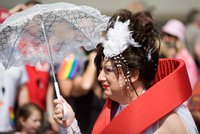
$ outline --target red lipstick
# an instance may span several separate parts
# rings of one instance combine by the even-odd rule
[[[108,85],[104,84],[102,84],[103,89],[107,89],[105,88],[110,87]]]

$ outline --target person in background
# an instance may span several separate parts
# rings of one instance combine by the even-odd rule
[[[46,131],[50,132],[55,133],[59,132],[59,128],[55,121],[54,121],[52,117],[52,113],[54,105],[53,106],[54,92],[54,88],[52,83],[51,82],[49,77],[50,77],[49,73],[50,69],[50,65],[47,63],[41,65],[38,61],[36,67],[27,65],[26,66],[27,73],[29,77],[29,81],[26,84],[28,90],[28,94],[27,96],[29,99],[29,101],[38,105],[44,113],[45,115],[44,122],[42,123],[42,127],[39,132],[42,134],[43,133]],[[48,129],[46,128],[49,127]]]
[[[170,20],[166,22],[166,24],[162,27],[163,37],[163,43],[161,46],[161,51],[165,51],[166,57],[171,58],[178,58],[184,60],[185,62],[189,77],[192,88],[192,90],[195,86],[198,80],[198,70],[194,59],[188,50],[187,50],[185,42],[185,25],[180,21],[176,19],[170,19]],[[164,45],[167,46],[167,49],[165,49]],[[186,103],[185,103],[186,105],[188,104]]]
[[[188,13],[187,17],[187,21],[185,22],[187,22],[185,34],[186,46],[189,51],[192,55],[195,60],[198,67],[198,71],[200,72],[200,11],[195,9],[193,10],[192,10]]]
[[[176,59],[167,59],[159,60],[159,49],[157,46],[157,41],[160,40],[160,35],[155,26],[152,16],[146,12],[140,12],[133,14],[126,10],[119,10],[111,17],[108,23],[106,39],[100,45],[95,58],[95,64],[98,72],[98,79],[103,88],[104,93],[108,98],[101,113],[98,118],[93,128],[92,134],[106,133],[104,134],[119,133],[135,133],[152,134],[165,133],[198,134],[198,132],[192,117],[186,106],[182,104],[191,94],[191,88],[186,69],[182,60]],[[75,114],[69,104],[61,97],[61,100],[55,98],[54,102],[56,105],[53,117],[61,127],[62,133],[70,134],[75,133],[79,134],[81,133],[75,118]],[[63,116],[63,108],[61,103],[65,102],[68,110],[68,116],[67,120],[62,120]]]
[[[35,5],[38,4],[43,4],[39,1],[35,0],[26,0],[28,1],[24,4],[19,4],[12,8],[8,10],[10,14],[13,14],[17,12],[23,11],[30,8]]]
[[[34,103],[28,103],[24,105],[18,109],[16,119],[16,126],[15,133],[13,134],[36,134],[38,130],[41,125],[43,118],[43,113],[41,109]]]
[[[143,2],[135,1],[137,2],[132,2],[128,4],[126,9],[133,13],[144,11],[146,11],[146,6]]]
[[[197,9],[192,9],[188,14],[186,20],[186,35],[187,47],[188,49],[191,53],[195,59],[196,63],[198,67],[198,71],[200,74],[200,66],[199,57],[200,35],[200,11]],[[193,88],[193,93],[191,97],[190,98],[189,102],[189,106],[188,106],[191,113],[195,121],[195,123],[198,129],[199,132],[200,130],[200,82],[198,79],[198,81],[194,89]]]
[[[156,9],[155,6],[149,6],[148,3],[147,3],[143,1],[132,1],[134,2],[130,2],[127,6],[126,9],[132,13],[134,14],[135,13],[139,12],[144,11],[148,12],[153,16],[155,9]]]
[[[0,9],[0,23],[3,23],[6,18],[13,14],[18,12],[23,11],[37,4],[42,4],[38,1],[34,0],[29,0],[24,4],[18,4],[12,8],[11,9],[7,9],[2,7]]]
[[[5,69],[1,63],[0,65],[0,121],[0,133],[3,134],[8,134],[12,133],[13,129],[15,126],[15,116],[14,112],[16,105],[16,99],[17,101],[18,107],[22,106],[24,104],[28,103],[28,99],[22,99],[27,96],[24,95],[27,95],[27,88],[25,84],[28,80],[28,78],[25,67],[24,66],[20,67],[12,67],[8,69],[5,70]],[[18,101],[17,99],[18,97]]]
[[[17,107],[20,107],[25,104],[29,102],[29,100],[30,99],[26,98],[28,92],[27,88],[25,84],[28,80],[27,72],[26,71],[25,66],[17,67],[12,67],[8,69],[5,69],[1,63],[0,65],[0,134],[11,134],[13,131],[15,127],[15,109],[17,109]],[[15,9],[14,9],[11,11],[5,8],[1,8],[0,11],[0,23],[3,23],[6,19],[8,17],[12,14],[16,12],[22,6],[16,6]],[[24,5],[23,8],[25,7]]]

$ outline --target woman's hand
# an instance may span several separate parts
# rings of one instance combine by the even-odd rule
[[[61,95],[60,99],[61,97],[61,100],[57,99],[54,100],[54,104],[56,105],[54,110],[53,117],[54,119],[59,125],[60,126],[64,128],[70,127],[73,122],[73,121],[75,117],[74,111],[73,111],[71,107],[65,100]],[[62,103],[65,103],[67,107],[68,116],[67,114],[67,120],[62,120],[62,119],[64,116],[63,112],[63,108]]]

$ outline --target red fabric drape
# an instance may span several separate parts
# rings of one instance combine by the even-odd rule
[[[28,73],[29,80],[26,84],[28,90],[30,102],[36,103],[44,112],[46,109],[46,99],[48,86],[49,78],[49,72],[43,71],[38,71],[35,69],[37,68],[32,66],[26,65],[27,75]],[[37,82],[38,78],[39,79],[43,86],[44,87],[40,87]]]

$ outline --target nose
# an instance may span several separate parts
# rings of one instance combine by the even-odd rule
[[[106,80],[105,74],[103,70],[101,70],[98,76],[98,81],[102,82]]]

